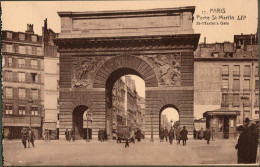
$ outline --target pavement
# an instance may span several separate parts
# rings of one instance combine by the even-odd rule
[[[116,141],[104,141],[106,142],[93,141],[87,142],[83,140],[79,140],[74,142],[70,142],[57,140],[48,141],[38,140],[35,141],[35,147],[28,148],[24,148],[20,140],[10,141],[3,141],[3,149],[4,165],[9,166],[38,166],[61,165],[70,166],[75,165],[79,166],[86,165],[151,165],[189,165],[222,164],[236,164],[237,160],[236,155],[235,145],[237,141],[232,139],[227,140],[218,140],[212,141],[207,145],[205,140],[188,140],[186,146],[177,145],[175,139],[172,146],[169,143],[156,141],[154,142],[149,142],[149,140],[144,140],[140,142],[130,143],[130,147],[125,149],[125,143],[116,143]]]

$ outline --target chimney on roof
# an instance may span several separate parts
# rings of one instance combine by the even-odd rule
[[[27,24],[27,29],[26,33],[29,34],[34,34],[33,28],[33,24]]]

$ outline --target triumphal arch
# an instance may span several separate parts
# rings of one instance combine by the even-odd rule
[[[146,138],[150,138],[152,131],[156,139],[159,132],[159,117],[160,113],[165,107],[170,106],[174,107],[179,113],[181,127],[185,125],[192,136],[193,130],[194,72],[194,62],[193,53],[198,44],[200,34],[195,34],[192,25],[195,7],[181,7],[179,8],[156,9],[150,10],[123,11],[87,12],[57,12],[61,19],[61,32],[55,42],[59,49],[60,57],[59,104],[60,108],[60,138],[64,138],[65,131],[72,129],[78,126],[85,126],[80,119],[87,119],[85,115],[87,110],[91,115],[91,133],[93,138],[97,138],[99,128],[105,129],[110,136],[112,132],[111,113],[111,107],[112,99],[111,97],[112,87],[116,80],[124,75],[131,74],[141,77],[145,82],[145,132]],[[76,129],[75,133],[82,133],[83,129]]]

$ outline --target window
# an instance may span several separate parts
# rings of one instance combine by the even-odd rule
[[[37,53],[37,48],[34,46],[32,46],[32,54],[36,55]]]
[[[259,114],[259,110],[255,110],[255,114],[258,115]]]
[[[238,65],[234,65],[234,68],[233,75],[240,75],[240,66]]]
[[[8,39],[12,39],[12,32],[7,32],[7,37]]]
[[[6,98],[12,98],[13,96],[13,88],[9,87],[6,87]]]
[[[222,75],[229,75],[229,66],[227,65],[223,65],[222,68]]]
[[[250,76],[251,70],[250,69],[250,65],[245,65],[244,68],[244,75],[246,76]]]
[[[25,59],[18,59],[18,67],[20,68],[24,68],[25,66]]]
[[[31,35],[31,38],[32,42],[37,42],[37,36],[35,35]]]
[[[258,90],[259,90],[259,80],[255,80],[255,89]]]
[[[229,83],[228,79],[222,79],[222,89],[228,89],[229,87]]]
[[[30,46],[26,46],[26,53],[28,54],[32,54],[32,47]]]
[[[19,88],[18,91],[19,99],[24,99],[26,97],[26,93],[25,88]]]
[[[38,81],[38,77],[37,73],[31,73],[32,82],[35,83],[39,82]]]
[[[235,102],[240,102],[239,94],[235,94],[233,95],[234,101]]]
[[[20,32],[19,36],[19,40],[25,40],[25,34],[21,34]]]
[[[243,89],[247,91],[249,90],[250,86],[250,80],[249,79],[245,79],[244,81],[244,85]]]
[[[19,106],[18,111],[19,111],[19,115],[25,115],[25,106]]]
[[[233,82],[233,90],[235,91],[239,91],[240,89],[240,80],[238,79],[234,79]]]
[[[246,110],[244,112],[244,118],[250,118],[250,111]]]
[[[255,69],[255,76],[258,76],[259,72],[258,66],[256,66]]]
[[[222,94],[222,102],[228,102],[228,94]]]
[[[6,44],[6,52],[10,52],[13,53],[14,52],[14,48],[12,44]]]
[[[8,67],[12,67],[13,65],[13,59],[12,58],[8,58]]]
[[[18,81],[21,82],[25,82],[25,73],[23,72],[18,72]]]
[[[12,76],[13,78],[12,71],[5,71],[5,80],[8,81],[12,81]]]
[[[38,99],[38,90],[36,89],[32,89],[31,92],[31,98],[35,100]]]
[[[19,52],[19,53],[24,54],[25,54],[25,46],[20,45],[18,46]]]
[[[31,115],[38,115],[38,107],[32,106],[31,109]]]
[[[38,65],[37,60],[31,60],[31,68],[36,69],[37,69]]]
[[[5,112],[6,111],[5,113],[8,114],[13,114],[13,108],[11,104],[6,104]]]
[[[37,47],[37,55],[42,55],[42,48],[41,47]]]

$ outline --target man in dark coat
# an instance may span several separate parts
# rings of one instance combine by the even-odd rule
[[[211,135],[211,132],[209,128],[206,128],[205,135],[205,140],[207,140],[207,144],[209,144],[210,139]]]
[[[71,138],[74,143],[75,138],[74,137],[74,130],[72,128],[71,133]]]
[[[169,140],[170,144],[172,144],[174,136],[174,131],[172,127],[171,128],[169,132]]]
[[[165,127],[164,132],[164,136],[166,140],[167,143],[168,134],[168,130],[167,127]]]
[[[68,129],[66,129],[65,134],[66,141],[70,140],[69,139],[68,134]]]
[[[21,131],[22,143],[24,147],[25,149],[26,147],[27,133],[27,129],[25,128],[24,127]]]
[[[31,129],[29,129],[28,134],[28,142],[31,142],[33,147],[34,147],[35,134],[34,133]]]
[[[183,128],[180,132],[181,139],[183,142],[183,146],[187,145],[186,144],[186,140],[189,138],[187,137],[188,131],[186,130],[186,126],[183,126]]]
[[[164,130],[165,129],[161,128],[159,134],[160,138],[160,142],[163,142],[164,138]]]
[[[247,159],[248,159],[247,155],[248,155],[247,145],[248,139],[247,141],[248,135],[248,131],[246,131],[244,126],[239,126],[238,128],[237,126],[237,131],[240,135],[238,139],[238,141],[235,147],[237,150],[237,163],[246,163]]]
[[[249,128],[249,144],[248,148],[249,152],[249,156],[248,163],[256,163],[257,154],[258,142],[258,136],[259,138],[258,132],[259,132],[256,128],[256,123],[255,125],[254,123],[250,125]]]
[[[180,132],[180,127],[178,126],[175,131],[176,135],[177,145],[180,144],[181,137]]]
[[[101,133],[101,129],[99,127],[98,136],[98,141],[101,141],[101,137],[100,139]]]

